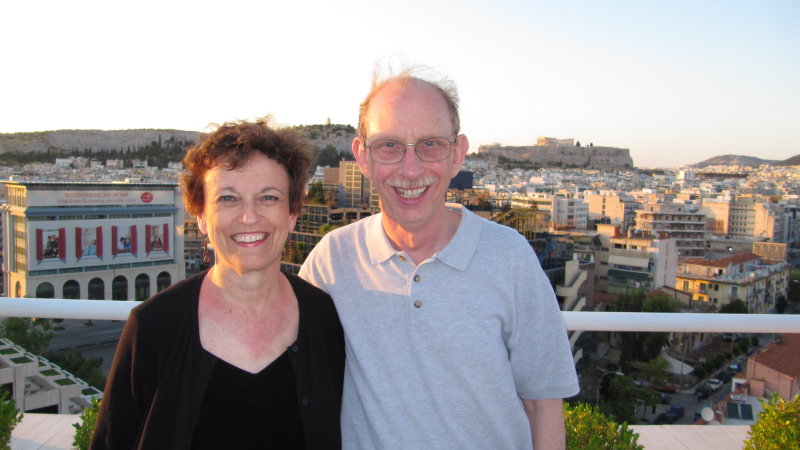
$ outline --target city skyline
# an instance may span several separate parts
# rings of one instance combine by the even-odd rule
[[[272,114],[277,122],[287,125],[334,123],[356,125],[359,102],[367,92],[374,65],[424,64],[455,81],[461,95],[462,131],[470,138],[470,152],[489,144],[534,145],[538,136],[575,139],[583,144],[628,148],[637,167],[675,167],[730,153],[780,161],[800,153],[794,139],[800,103],[800,5],[790,2],[681,2],[656,5],[622,1],[599,5],[584,1],[563,4],[465,1],[405,2],[403,6],[383,1],[364,3],[349,0],[332,4],[317,2],[269,4],[250,2],[130,2],[110,4],[92,1],[4,4],[0,9],[7,21],[0,30],[7,70],[0,77],[0,133],[72,129],[167,128],[202,131],[208,124]]]

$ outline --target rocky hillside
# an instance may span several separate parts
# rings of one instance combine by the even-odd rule
[[[351,154],[351,145],[356,133],[356,129],[349,125],[330,124],[332,125],[301,125],[294,128],[304,134],[315,149],[322,149],[329,145],[333,146],[338,153]]]
[[[199,132],[167,129],[134,129],[132,130],[65,130],[19,133],[0,133],[0,153],[14,153],[49,152],[60,155],[65,155],[88,150],[92,152],[104,151],[129,151],[148,146],[154,143],[178,142],[191,144],[196,143],[200,134]],[[331,145],[341,153],[350,151],[350,144],[355,134],[355,129],[348,125],[309,125],[295,127],[305,135],[316,149]]]
[[[479,147],[479,153],[505,157],[514,160],[529,161],[538,166],[545,167],[582,168],[602,170],[611,170],[632,169],[634,165],[628,149],[595,146],[585,147],[559,145],[509,146],[485,145]]]
[[[195,143],[200,133],[194,131],[141,129],[134,130],[66,130],[20,133],[0,134],[0,153],[52,152],[59,154],[66,154],[88,150],[94,152],[102,150],[118,150],[125,151],[135,149],[149,145],[154,142],[159,143],[170,141]]]
[[[739,155],[721,155],[703,161],[699,163],[694,164],[693,167],[700,168],[711,166],[728,165],[751,166],[756,167],[760,165],[777,163],[779,161],[773,160],[766,160],[755,157]]]

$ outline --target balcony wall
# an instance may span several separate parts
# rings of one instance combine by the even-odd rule
[[[567,329],[578,335],[582,331],[646,331],[775,333],[800,333],[800,320],[790,315],[743,314],[662,313],[637,313],[566,311],[561,313]],[[647,449],[729,449],[742,448],[749,426],[713,425],[633,425],[633,429],[640,435],[639,441]],[[130,310],[140,302],[132,301],[108,301],[0,298],[0,317],[29,317],[102,320],[126,320]],[[72,425],[79,421],[76,414],[35,414],[27,413],[12,434],[11,446],[15,449],[70,449],[75,430]],[[31,376],[38,363],[35,358],[25,365],[31,366]],[[84,386],[76,385],[76,389],[80,390]]]

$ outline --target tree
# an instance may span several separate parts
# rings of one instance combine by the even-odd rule
[[[627,363],[638,360],[649,361],[659,356],[663,347],[668,344],[669,333],[646,333],[624,332],[620,333],[621,341],[622,360]],[[680,303],[666,294],[660,293],[647,298],[644,289],[635,289],[621,294],[613,305],[614,311],[631,312],[678,312]]]
[[[325,205],[325,193],[321,182],[310,183],[308,191],[306,195],[306,200],[312,204]]]
[[[83,410],[79,418],[81,422],[73,424],[73,426],[76,430],[72,444],[77,450],[87,450],[91,444],[91,440],[100,406],[100,401],[94,398],[90,407]]]
[[[761,399],[762,409],[757,422],[750,427],[749,437],[745,442],[745,449],[774,450],[800,449],[800,395],[795,395],[791,401],[786,401],[775,394],[770,400]]]
[[[105,388],[106,378],[102,371],[101,366],[103,361],[103,357],[84,357],[79,351],[69,351],[56,353],[50,352],[43,355],[50,361],[70,372],[77,377],[82,379],[90,385],[102,390]]]
[[[564,403],[564,414],[566,434],[566,445],[568,449],[606,449],[629,450],[640,450],[645,447],[638,444],[639,435],[628,427],[626,423],[619,424],[608,418],[593,406],[583,403],[579,403],[573,406]]]
[[[650,406],[657,404],[658,399],[652,391],[638,387],[634,384],[633,379],[627,376],[616,376],[610,378],[609,385],[608,394],[605,402],[600,405],[602,411],[611,415],[620,422],[633,423],[637,423],[636,410],[636,406],[643,404]]]
[[[33,354],[42,355],[49,348],[50,343],[54,336],[50,320],[46,319],[34,319],[10,317],[3,320],[2,324],[0,324],[0,336],[5,337]]]
[[[12,431],[23,418],[23,413],[17,409],[15,400],[9,397],[8,391],[2,390],[0,393],[0,449],[10,449],[10,443]]]
[[[747,306],[745,302],[739,299],[732,299],[730,302],[722,306],[719,311],[720,313],[741,314],[747,314],[748,310]]]
[[[317,166],[338,167],[341,156],[334,146],[329,144],[323,148],[319,149],[316,154],[315,161],[315,165]]]
[[[640,376],[644,379],[654,384],[663,384],[667,379],[666,368],[667,370],[669,363],[662,357],[660,356],[655,358],[644,364],[640,372]]]

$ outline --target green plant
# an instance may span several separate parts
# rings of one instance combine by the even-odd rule
[[[5,449],[10,449],[10,443],[12,431],[22,419],[23,413],[19,411],[13,398],[9,398],[9,395],[7,391],[3,391],[0,394],[0,448]]]
[[[72,445],[79,450],[86,450],[89,448],[96,420],[100,405],[100,401],[96,399],[93,399],[91,407],[84,409],[80,417],[81,422],[73,424],[76,430]]]
[[[800,395],[795,395],[791,401],[786,401],[775,394],[772,398],[767,400],[761,399],[762,409],[757,422],[750,427],[749,437],[745,442],[745,449],[772,450],[785,450],[800,449]]]
[[[637,443],[639,435],[629,428],[627,423],[619,424],[608,418],[594,407],[584,403],[578,403],[572,407],[565,403],[564,409],[567,449],[593,449],[640,450],[645,447]]]

